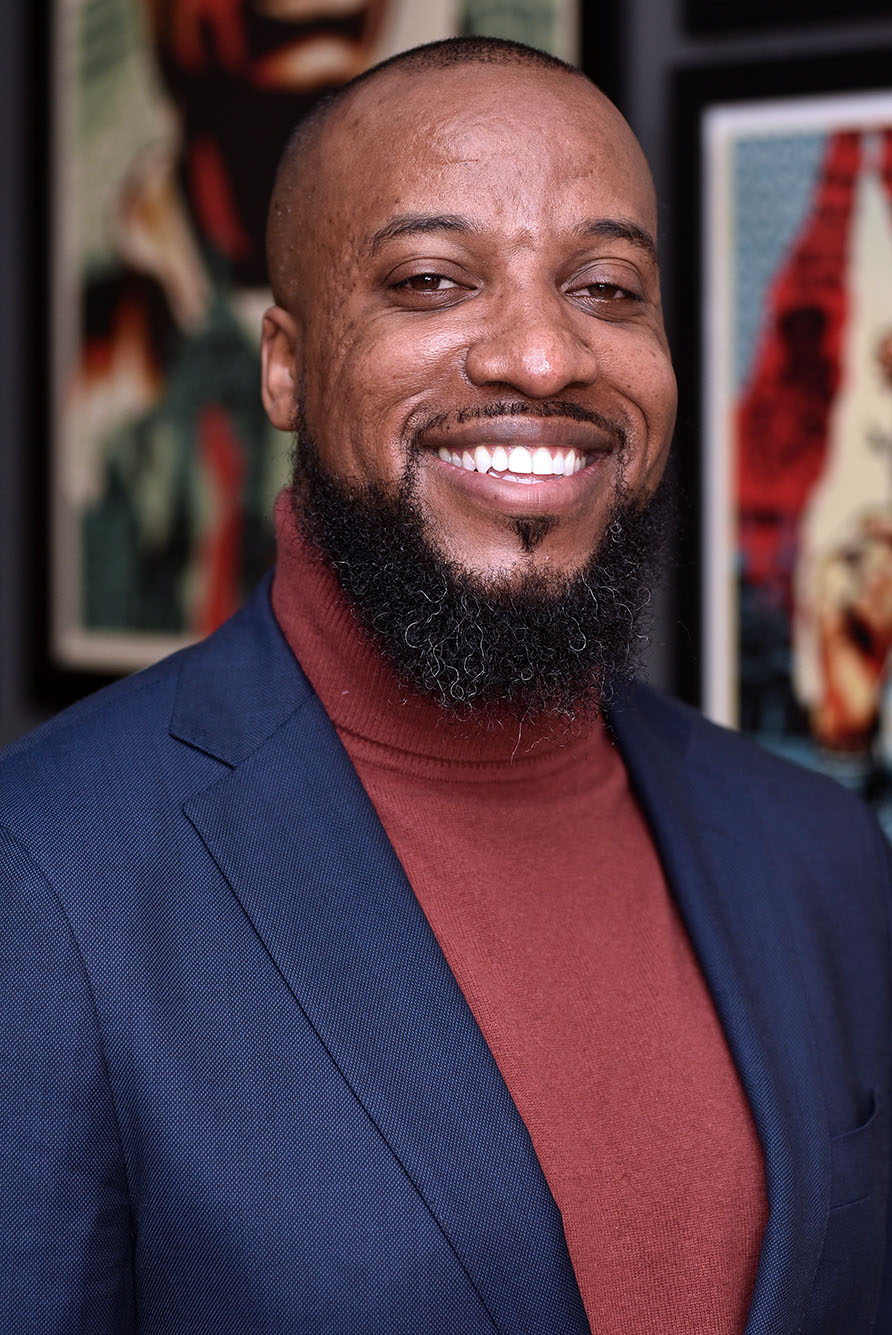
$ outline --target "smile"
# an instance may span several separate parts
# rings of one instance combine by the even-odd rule
[[[440,445],[437,453],[442,461],[462,469],[522,483],[531,483],[539,479],[570,476],[583,470],[590,461],[588,455],[571,447],[567,449],[541,446],[531,449],[521,445],[511,447],[479,445],[459,452]]]

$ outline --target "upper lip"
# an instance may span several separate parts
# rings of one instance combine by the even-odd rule
[[[479,418],[447,428],[433,429],[422,433],[420,442],[424,447],[436,450],[443,446],[453,450],[472,449],[479,445],[522,445],[532,450],[539,447],[568,449],[572,447],[579,453],[606,453],[618,444],[611,433],[591,423],[558,417],[541,418],[521,416],[509,417]]]

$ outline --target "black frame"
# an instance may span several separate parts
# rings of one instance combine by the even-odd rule
[[[48,368],[54,363],[50,257],[55,203],[52,170],[54,146],[54,112],[52,101],[55,91],[54,53],[56,8],[52,0],[34,0],[29,7],[28,54],[31,88],[31,172],[28,202],[29,226],[26,241],[25,267],[30,276],[30,307],[23,314],[30,354],[30,448],[27,461],[28,509],[34,540],[30,545],[30,568],[26,580],[28,605],[34,610],[28,625],[29,694],[34,705],[53,712],[114,681],[119,674],[64,668],[52,654],[50,580],[51,554],[49,530],[52,500],[51,439],[53,410]]]
[[[817,22],[840,23],[860,18],[886,18],[890,16],[888,0],[807,0],[738,0],[684,0],[684,22],[686,30],[693,34],[713,35],[785,27],[813,27]]]
[[[628,72],[626,62],[627,8],[619,3],[592,4],[579,0],[579,64],[585,72],[618,107],[622,110],[627,89]]]

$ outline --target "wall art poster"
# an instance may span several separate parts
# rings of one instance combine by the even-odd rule
[[[287,477],[289,441],[267,425],[260,405],[258,337],[262,311],[268,302],[263,257],[264,218],[275,165],[291,126],[319,97],[376,61],[412,45],[465,31],[528,39],[573,58],[577,6],[569,0],[529,0],[512,6],[478,0],[225,0],[53,0],[52,302],[53,386],[50,419],[50,661],[65,671],[113,673],[137,667],[211,630],[233,611],[273,558],[270,515],[274,496]]]
[[[775,750],[832,774],[873,802],[887,831],[892,828],[892,92],[786,99],[709,107],[704,113],[704,316],[705,708],[715,719],[742,727]]]

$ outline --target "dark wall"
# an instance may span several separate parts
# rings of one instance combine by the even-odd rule
[[[30,465],[45,447],[32,406],[47,378],[48,366],[41,355],[42,295],[38,273],[39,245],[28,243],[40,235],[42,158],[40,62],[30,48],[29,27],[36,42],[41,35],[30,6],[21,1],[0,5],[0,199],[0,575],[0,742],[13,738],[51,711],[48,705],[34,700],[31,647],[41,610],[40,580],[32,556],[38,545],[29,500]],[[676,71],[699,66],[834,53],[892,43],[892,18],[816,22],[755,32],[695,37],[685,31],[680,0],[618,0],[609,8],[596,0],[585,0],[585,38],[589,61],[628,116],[651,161],[663,209],[661,223],[667,317],[676,348],[684,352],[686,335],[699,315],[691,306],[686,278],[675,270],[680,228],[689,206],[676,193],[672,157],[672,83]],[[671,688],[680,685],[688,652],[693,653],[689,610],[695,590],[691,565],[672,571],[661,601],[650,665],[651,678]],[[680,449],[690,455],[697,444],[681,432]],[[689,531],[687,547],[690,558],[697,536]],[[854,0],[843,9],[850,14],[858,3]]]
[[[32,379],[47,373],[47,366],[30,357],[34,285],[27,231],[37,221],[30,216],[32,189],[43,166],[31,146],[40,133],[40,106],[32,80],[29,6],[20,2],[0,5],[0,147],[0,741],[8,740],[37,722],[47,712],[34,703],[29,681],[30,647],[36,608],[29,554],[31,542],[27,468],[32,452],[42,449],[43,442],[34,438],[29,423]]]

